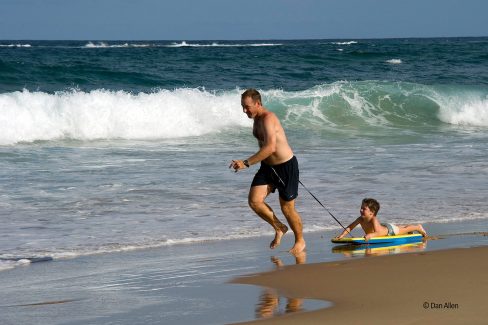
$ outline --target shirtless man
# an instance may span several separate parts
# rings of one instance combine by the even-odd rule
[[[258,139],[259,151],[245,160],[233,160],[228,168],[234,168],[236,172],[261,162],[261,165],[252,182],[248,198],[248,202],[251,209],[275,229],[275,237],[269,247],[273,249],[279,246],[283,235],[288,231],[288,227],[278,219],[269,205],[264,202],[268,195],[278,189],[281,209],[295,235],[295,245],[288,251],[295,256],[304,251],[306,246],[302,231],[302,224],[300,216],[295,208],[295,200],[298,195],[298,186],[299,176],[298,163],[287,141],[285,132],[276,115],[262,106],[261,96],[256,89],[248,89],[241,96],[241,104],[244,112],[250,118],[254,120],[253,129],[253,135]]]

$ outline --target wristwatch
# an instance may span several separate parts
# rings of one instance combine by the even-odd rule
[[[248,160],[246,159],[247,160],[243,160],[243,164],[248,168],[250,167]]]

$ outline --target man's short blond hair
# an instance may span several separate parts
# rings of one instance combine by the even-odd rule
[[[248,97],[252,98],[253,102],[255,102],[259,101],[259,102],[262,106],[262,102],[261,95],[256,89],[250,88],[251,89],[247,89],[241,96],[241,99]]]

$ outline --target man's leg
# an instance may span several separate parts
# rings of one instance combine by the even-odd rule
[[[270,248],[273,249],[279,246],[281,241],[281,237],[288,231],[288,227],[284,224],[280,222],[269,205],[264,202],[265,198],[268,196],[271,191],[271,187],[267,185],[260,185],[258,186],[252,186],[249,193],[248,201],[249,205],[253,211],[272,226],[275,231],[275,236],[274,240],[270,244]]]
[[[295,199],[290,201],[283,200],[280,196],[280,203],[282,211],[286,218],[291,228],[295,235],[295,243],[293,247],[289,251],[291,254],[296,255],[304,251],[306,246],[305,241],[303,237],[303,228],[300,215],[298,213],[295,208]]]

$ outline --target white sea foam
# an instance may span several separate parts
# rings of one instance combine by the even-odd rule
[[[251,122],[242,112],[239,105],[240,101],[239,91],[216,94],[199,89],[178,89],[173,91],[163,90],[158,92],[133,94],[123,91],[96,90],[89,92],[75,91],[50,94],[42,92],[34,92],[26,91],[0,94],[0,145],[9,145],[21,142],[30,142],[38,140],[77,139],[83,140],[106,139],[157,139],[186,137],[218,132],[224,129],[237,126],[249,126]]]
[[[362,82],[352,82],[342,81],[323,85],[296,92],[287,92],[280,90],[271,90],[263,92],[264,101],[274,106],[284,107],[285,113],[285,123],[298,123],[302,126],[310,126],[317,125],[321,127],[331,126],[337,131],[345,125],[358,127],[362,126],[389,127],[406,127],[406,121],[411,126],[438,121],[455,125],[483,127],[488,126],[488,98],[483,98],[484,94],[478,91],[461,87],[452,87],[448,88],[406,83],[395,84],[370,81]],[[420,106],[424,109],[420,112],[412,111],[405,111],[405,106]],[[337,105],[341,107],[339,114],[332,112]],[[339,116],[342,124],[338,125],[336,121]],[[399,119],[403,120],[401,124],[396,124]]]
[[[488,217],[486,213],[484,212],[473,212],[460,216],[447,217],[445,216],[434,221],[430,218],[422,220],[417,220],[417,222],[422,223],[429,223],[438,224],[453,223],[465,221],[478,221],[487,220],[488,222]]]
[[[14,268],[16,267],[29,265],[31,262],[27,259],[21,259],[19,260],[0,260],[0,271],[2,271]]]
[[[184,41],[178,43],[176,42],[171,44],[157,43],[128,43],[128,42],[116,44],[100,41],[96,42],[90,41],[83,45],[71,46],[59,45],[51,46],[57,48],[74,48],[95,49],[125,48],[144,48],[153,47],[157,48],[162,47],[170,47],[174,48],[187,47],[200,47],[204,48],[217,47],[265,47],[282,46],[282,43],[223,43],[217,42],[207,43],[191,43]],[[16,47],[21,48],[28,48],[33,46],[30,44],[0,44],[0,48],[12,48]],[[46,47],[46,44],[41,46],[34,46],[37,47]]]
[[[141,47],[145,45],[135,44],[124,43],[122,44],[114,44],[110,45],[104,42],[100,42],[96,43],[96,44],[92,42],[89,42],[83,47],[88,48],[118,48],[137,47]]]
[[[210,47],[255,47],[278,46],[283,45],[279,43],[235,43],[237,44],[229,43],[222,43],[214,42],[206,44],[198,43],[190,43],[183,41],[179,43],[173,43],[168,45],[162,44],[136,43],[110,44],[103,42],[89,42],[82,47],[87,48],[125,48],[152,47],[170,47],[174,48],[193,47],[203,47],[201,48]]]
[[[168,45],[165,46],[170,47],[258,47],[275,46],[279,46],[283,45],[279,43],[253,43],[245,44],[247,43],[237,44],[225,44],[214,42],[209,44],[189,43],[185,42],[187,41],[183,41],[180,43],[175,43]]]
[[[385,61],[390,64],[401,64],[403,63],[401,59],[392,59]]]
[[[21,47],[28,48],[32,46],[29,44],[0,44],[0,47],[10,47],[8,48],[17,47]]]
[[[150,47],[153,45],[149,44],[130,44],[131,47],[137,47],[135,48],[144,47]]]
[[[88,42],[85,46],[87,48],[105,48],[109,46],[106,43],[102,42],[100,42],[96,44],[92,42]]]
[[[347,41],[343,42],[332,42],[332,44],[339,45],[349,45],[356,44],[359,42],[355,41]]]
[[[477,98],[469,99],[461,102],[458,97],[450,100],[443,100],[440,108],[439,117],[442,121],[450,124],[464,126],[473,126],[484,127],[488,126],[488,98],[482,99]]]
[[[88,246],[84,247],[79,247],[75,249],[44,249],[42,255],[37,258],[14,258],[9,255],[2,255],[0,262],[0,271],[17,267],[31,264],[32,262],[57,260],[64,259],[70,259],[85,256],[97,255],[110,253],[127,252],[148,249],[167,247],[178,245],[190,245],[199,243],[223,241],[255,238],[263,236],[272,236],[274,233],[270,230],[253,229],[251,230],[241,230],[236,233],[230,233],[218,236],[208,236],[188,237],[171,239],[157,240],[151,240],[139,243],[117,243],[103,244],[93,247]],[[337,229],[338,225],[331,225],[327,226],[321,225],[313,224],[303,229],[305,233],[312,233],[312,232],[333,230]]]
[[[6,270],[18,267],[27,266],[35,262],[43,262],[55,260],[61,260],[77,258],[83,256],[89,256],[113,253],[126,252],[183,245],[193,245],[201,243],[247,239],[265,236],[271,237],[274,233],[270,230],[264,227],[257,230],[242,230],[236,233],[230,233],[218,236],[206,236],[175,238],[176,239],[153,240],[137,243],[115,243],[105,244],[101,243],[98,245],[73,248],[60,248],[44,249],[42,255],[36,258],[15,258],[8,255],[3,255],[0,259],[0,271]],[[467,221],[487,220],[487,213],[471,213],[461,216],[449,218],[444,217],[434,220],[431,218],[423,220],[415,220],[421,223],[440,224]],[[304,233],[313,233],[340,230],[340,226],[335,223],[326,225],[319,219],[307,225],[304,229]],[[406,221],[402,219],[391,219],[397,223],[405,223]]]
[[[262,47],[271,46],[280,46],[284,44],[278,43],[255,43],[253,44],[241,44],[237,46],[250,46],[259,47],[264,46]]]
[[[158,46],[153,44],[145,43],[133,43],[113,44],[109,44],[104,42],[92,43],[94,42],[89,42],[83,46],[85,47],[83,48],[126,48],[132,47],[134,48],[147,47]]]
[[[112,253],[127,252],[148,249],[158,248],[179,245],[189,245],[199,243],[254,238],[265,235],[272,236],[272,231],[262,231],[260,232],[243,232],[235,234],[231,234],[220,236],[207,236],[162,240],[155,240],[139,243],[101,244],[97,247],[81,247],[74,249],[44,249],[43,256],[38,259],[41,261],[59,260],[66,259],[71,259],[83,256],[88,256]],[[12,258],[8,255],[2,255],[0,262],[0,271],[6,270],[21,266],[26,266],[32,263],[31,258]],[[330,229],[326,227],[314,228],[314,231]]]
[[[251,122],[242,112],[239,105],[239,90],[217,93],[213,93],[200,89],[161,90],[151,93],[132,94],[124,91],[94,90],[90,92],[76,91],[59,92],[54,94],[26,91],[0,94],[0,145],[5,145],[42,140],[76,139],[81,140],[112,139],[128,139],[137,140],[179,138],[215,133],[237,126],[250,126]],[[394,126],[387,116],[392,113],[403,119],[410,120],[417,116],[417,120],[411,121],[422,123],[430,115],[407,115],[402,110],[384,111],[377,104],[378,100],[390,103],[391,99],[388,94],[378,99],[372,89],[387,89],[388,85],[367,82],[363,83],[337,82],[332,84],[324,85],[297,92],[287,92],[280,90],[272,90],[262,91],[265,101],[271,108],[276,107],[286,114],[285,123],[298,123],[302,126],[310,125],[329,126],[334,127],[338,116],[329,114],[331,105],[343,105],[348,108],[343,113],[349,116],[350,123],[365,123],[369,125],[377,125]],[[423,97],[427,105],[437,104],[438,108],[437,116],[432,111],[432,118],[454,125],[484,127],[488,126],[488,99],[461,89],[445,90],[427,86],[413,89],[413,85],[406,84],[394,91],[401,93],[407,99],[418,100]],[[398,106],[403,103],[392,103]]]

